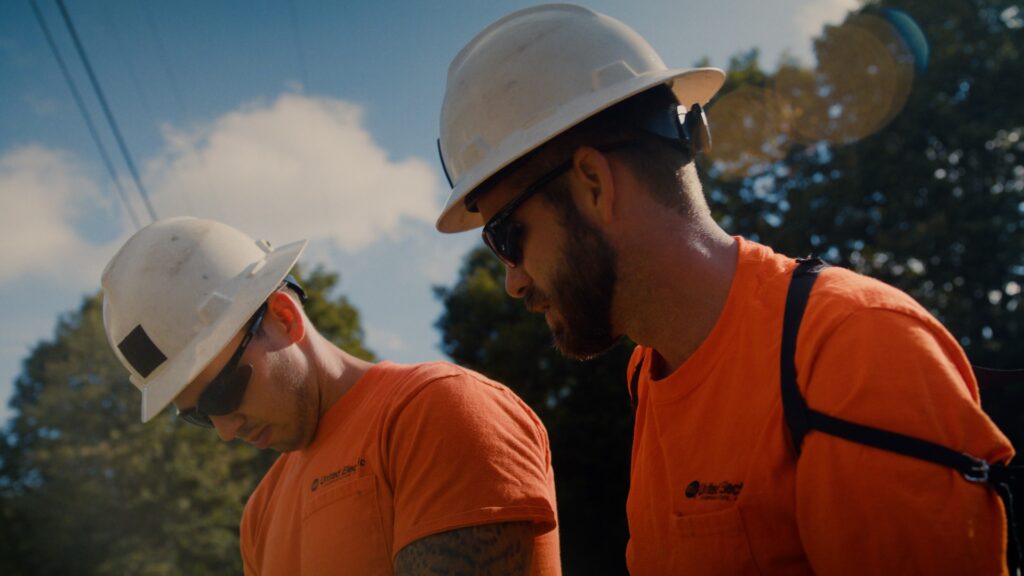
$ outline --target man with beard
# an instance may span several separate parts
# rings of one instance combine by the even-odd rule
[[[546,432],[536,415],[509,389],[476,373],[442,362],[407,365],[368,362],[346,353],[320,334],[305,313],[303,290],[289,274],[305,246],[305,240],[274,249],[220,222],[191,218],[171,218],[155,222],[133,235],[111,260],[103,273],[104,325],[113,350],[142,394],[142,420],[147,422],[173,401],[184,422],[215,430],[223,441],[239,439],[261,448],[283,452],[247,502],[241,526],[241,552],[245,574],[279,575],[390,574],[511,574],[558,575],[560,571],[554,485]]]
[[[711,141],[702,109],[722,85],[725,75],[718,69],[669,70],[641,36],[616,20],[577,6],[553,5],[530,8],[502,18],[473,38],[451,63],[441,116],[440,155],[453,190],[436,227],[450,233],[483,226],[483,240],[506,265],[506,291],[544,317],[562,354],[581,360],[599,354],[625,335],[637,343],[628,371],[636,413],[627,514],[630,536],[625,558],[632,574],[873,574],[890,573],[997,574],[1005,571],[1006,520],[998,495],[977,478],[932,463],[812,431],[800,442],[790,436],[782,410],[781,371],[787,360],[794,362],[798,392],[811,410],[914,437],[990,462],[1010,460],[1012,446],[980,409],[976,379],[958,342],[912,298],[879,282],[836,267],[819,272],[805,310],[794,354],[787,356],[782,336],[788,289],[798,262],[755,242],[727,234],[712,218],[692,160]]]

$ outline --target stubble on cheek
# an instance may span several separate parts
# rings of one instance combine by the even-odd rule
[[[277,397],[281,400],[276,405],[278,434],[283,435],[275,440],[273,448],[280,452],[286,452],[303,449],[311,443],[315,436],[316,428],[319,419],[314,387],[303,380],[298,372],[283,362],[278,362],[269,368],[271,383],[279,392]]]

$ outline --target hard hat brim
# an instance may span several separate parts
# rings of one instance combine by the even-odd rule
[[[133,375],[131,380],[142,389],[141,417],[143,422],[148,422],[168,406],[211,361],[216,358],[264,301],[276,290],[298,260],[307,243],[304,239],[270,251],[265,258],[251,267],[239,281],[246,283],[246,289],[238,290],[220,320],[208,329],[197,334],[191,343],[181,352],[161,366],[142,384],[136,381],[137,377]]]
[[[661,84],[669,85],[681,103],[688,107],[695,103],[705,106],[725,82],[725,72],[716,68],[698,68],[694,69],[671,69],[637,76],[632,81],[619,83],[575,99],[547,121],[535,125],[510,135],[489,155],[493,160],[477,164],[456,182],[442,213],[436,222],[436,229],[443,233],[456,233],[483,226],[484,222],[480,214],[468,211],[463,203],[466,196],[504,168],[583,121],[616,104]]]

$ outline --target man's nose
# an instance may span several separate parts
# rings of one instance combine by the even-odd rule
[[[217,432],[221,440],[227,442],[236,438],[238,433],[244,422],[244,418],[234,413],[220,416],[210,416],[210,420],[212,421]]]
[[[532,284],[532,280],[522,264],[513,268],[506,266],[505,290],[512,298],[524,298],[528,287]]]

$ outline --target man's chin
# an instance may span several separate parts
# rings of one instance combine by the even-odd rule
[[[552,329],[554,347],[560,354],[569,359],[583,361],[590,360],[600,356],[612,348],[618,342],[618,338],[609,336],[596,337],[586,340],[574,337],[566,331],[562,326]]]

